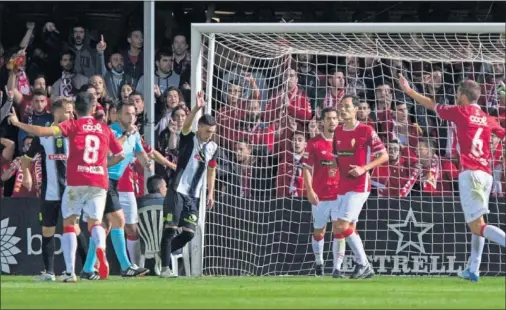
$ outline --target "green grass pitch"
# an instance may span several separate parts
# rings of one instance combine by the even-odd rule
[[[211,308],[219,309],[260,308],[280,309],[287,308],[293,309],[298,308],[312,309],[319,308],[337,309],[368,308],[397,309],[433,308],[474,309],[505,309],[505,277],[482,278],[479,283],[471,283],[455,277],[391,277],[379,276],[366,280],[334,279],[328,276],[323,278],[304,277],[214,277],[163,279],[152,277],[129,279],[123,279],[116,277],[100,281],[80,281],[74,284],[54,283],[38,283],[33,281],[32,277],[12,276],[1,276],[1,309],[23,308],[54,309],[92,309],[96,308],[107,309],[120,308],[124,309]]]

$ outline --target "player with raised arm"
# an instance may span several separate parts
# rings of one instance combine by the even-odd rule
[[[355,232],[354,225],[358,220],[361,211],[370,194],[371,188],[371,178],[368,171],[388,161],[388,154],[383,144],[375,131],[368,125],[362,123],[357,120],[357,113],[360,102],[358,97],[345,94],[339,107],[343,124],[338,126],[334,134],[333,143],[333,148],[339,170],[340,178],[337,207],[332,210],[331,214],[334,238],[338,240],[336,244],[338,253],[342,251],[339,247],[345,245],[338,239],[344,239],[355,255],[356,264],[355,269],[350,278],[356,279],[373,277],[374,272],[367,259],[362,241],[359,235]],[[375,159],[370,162],[371,154],[375,154]]]
[[[330,219],[331,210],[337,206],[336,202],[338,194],[339,174],[330,175],[329,170],[333,169],[334,159],[332,145],[335,130],[338,124],[338,113],[336,109],[332,108],[326,108],[321,111],[323,122],[323,130],[321,134],[316,136],[308,141],[303,157],[303,170],[304,182],[307,192],[307,199],[312,205],[312,211],[314,231],[312,241],[312,247],[315,258],[315,270],[316,276],[324,276],[324,271],[323,251],[324,245],[324,239],[326,226]],[[342,253],[334,253],[334,270],[340,269],[337,265],[342,264],[345,246],[341,246]]]
[[[172,278],[176,276],[170,268],[171,253],[183,247],[193,239],[198,221],[200,199],[203,188],[204,174],[207,178],[207,207],[212,209],[214,202],[214,191],[217,163],[218,145],[211,139],[216,131],[216,121],[210,114],[204,114],[198,121],[198,128],[196,133],[192,132],[192,124],[198,112],[205,107],[204,94],[199,90],[196,100],[196,104],[184,122],[179,143],[179,154],[175,177],[171,179],[171,183],[164,201],[164,212],[165,224],[161,242],[161,251],[162,269],[160,277],[167,278]],[[182,227],[182,232],[176,236],[178,227]]]
[[[21,165],[23,169],[23,183],[26,188],[32,188],[33,184],[32,176],[28,168],[37,154],[41,154],[43,172],[41,208],[39,216],[42,227],[42,238],[41,247],[42,257],[45,269],[36,279],[40,281],[55,281],[54,268],[54,259],[55,243],[54,236],[57,222],[61,212],[61,205],[63,194],[66,184],[67,159],[69,150],[69,142],[67,137],[35,137],[21,161]],[[51,106],[51,111],[54,118],[53,126],[74,117],[73,101],[67,98],[63,98],[53,102]],[[83,265],[86,258],[86,253],[88,249],[88,244],[85,234],[81,232],[78,222],[75,226],[78,244],[77,250]]]
[[[75,267],[75,259],[77,244],[76,232],[74,226],[82,212],[88,219],[88,228],[96,246],[96,254],[100,263],[99,274],[109,273],[109,267],[105,253],[106,241],[105,229],[100,225],[104,212],[108,182],[107,166],[121,161],[125,157],[122,146],[115,138],[108,126],[95,120],[91,114],[93,103],[93,98],[91,94],[85,92],[81,92],[76,95],[75,108],[78,118],[77,120],[71,119],[50,127],[43,127],[24,124],[19,121],[14,111],[9,117],[11,124],[32,135],[41,137],[50,136],[67,136],[70,142],[67,164],[67,184],[62,199],[62,216],[64,220],[64,232],[62,238],[62,245],[66,270],[60,278],[62,282],[76,282]],[[114,154],[108,162],[108,152]]]
[[[124,205],[120,203],[117,185],[119,180],[125,171],[127,166],[133,161],[135,156],[139,159],[145,169],[149,169],[150,163],[141,143],[141,137],[135,126],[136,118],[136,108],[134,103],[128,102],[122,104],[118,109],[119,116],[118,121],[110,125],[110,129],[115,137],[122,146],[125,156],[119,163],[109,164],[108,173],[109,178],[105,211],[104,212],[108,221],[111,225],[110,235],[117,259],[120,264],[122,277],[131,277],[142,276],[148,273],[150,269],[139,267],[132,263],[128,258],[124,231],[125,223],[128,224],[129,233],[132,234],[132,231],[137,223],[137,204],[134,196],[131,202]],[[96,244],[90,239],[88,255],[81,277],[85,279],[94,274],[94,265],[95,261],[94,256]],[[99,274],[102,279],[107,278],[108,274]]]
[[[481,89],[479,84],[471,80],[463,80],[458,87],[456,101],[458,105],[449,105],[439,104],[411,89],[406,79],[400,74],[400,86],[405,93],[427,109],[435,111],[439,118],[456,123],[457,149],[460,159],[459,189],[461,204],[467,223],[472,232],[471,247],[471,255],[468,267],[458,275],[467,280],[475,282],[479,281],[479,271],[485,238],[505,247],[505,232],[496,226],[486,224],[482,215],[489,213],[489,198],[493,183],[493,178],[491,168],[492,155],[490,146],[492,133],[502,140],[505,136],[505,131],[494,118],[483,112],[477,102],[481,95]]]

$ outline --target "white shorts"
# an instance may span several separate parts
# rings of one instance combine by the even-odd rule
[[[128,224],[134,224],[138,223],[138,210],[136,198],[134,193],[132,192],[119,192],[118,194],[121,207],[123,211],[125,218],[125,223]]]
[[[330,214],[331,216],[331,211],[332,209],[336,209],[338,205],[337,200],[333,200],[331,201],[322,201],[317,205],[312,205],[313,227],[316,229],[320,229],[325,228],[327,224],[331,219]]]
[[[460,173],[458,178],[461,205],[464,213],[466,222],[468,223],[473,221],[484,215],[489,213],[489,198],[493,183],[493,176],[481,170],[467,170]]]
[[[369,192],[360,192],[362,193],[354,192],[349,192],[344,195],[339,196],[337,201],[339,206],[331,211],[331,218],[333,222],[339,219],[352,223],[356,223],[365,203],[367,200],[370,194]]]
[[[106,202],[106,197],[107,191],[103,188],[91,186],[66,186],[62,199],[62,217],[65,219],[73,215],[80,216],[82,212],[85,219],[93,219],[102,220]]]

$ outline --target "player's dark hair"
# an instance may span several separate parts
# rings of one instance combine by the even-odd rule
[[[157,175],[153,175],[147,179],[147,189],[149,194],[159,193],[162,187],[164,180],[161,176]]]
[[[89,116],[93,107],[93,102],[94,98],[92,94],[89,93],[84,91],[80,91],[76,96],[75,101],[75,110],[77,115],[81,117],[85,116]]]
[[[198,121],[198,125],[214,126],[217,124],[215,118],[209,114],[204,114],[203,117],[202,115]]]
[[[321,119],[324,119],[325,118],[327,113],[334,112],[339,116],[339,113],[336,108],[332,107],[326,107],[328,108],[324,108],[321,112]]]
[[[128,98],[130,98],[134,96],[140,96],[143,101],[144,99],[142,93],[138,92],[137,90],[133,89],[133,91],[129,94]]]
[[[81,92],[86,92],[87,90],[92,88],[96,90],[95,86],[93,84],[87,83],[89,84],[85,84],[78,90]]]
[[[479,84],[472,80],[464,80],[459,83],[458,89],[462,95],[466,96],[468,100],[472,103],[473,102],[475,102],[480,98],[481,94],[481,88]]]
[[[43,96],[47,97],[47,91],[44,89],[33,89],[32,92],[32,98],[36,96]]]
[[[341,102],[348,98],[350,98],[352,99],[352,103],[354,107],[358,107],[360,104],[361,103],[360,98],[354,95],[350,94],[345,94],[342,99]]]

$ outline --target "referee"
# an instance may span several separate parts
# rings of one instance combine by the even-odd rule
[[[192,110],[184,122],[179,143],[179,154],[175,177],[173,178],[164,201],[164,220],[165,224],[161,244],[161,252],[162,268],[160,278],[172,278],[176,276],[170,268],[171,253],[184,247],[194,236],[196,227],[198,223],[199,203],[205,171],[206,172],[208,188],[207,203],[208,208],[212,208],[214,201],[214,187],[216,175],[218,145],[210,139],[216,131],[216,121],[211,115],[205,114],[199,119],[197,133],[192,132],[191,128],[196,114],[206,105],[202,92],[198,92],[196,105]],[[177,228],[182,226],[182,233],[176,236]]]
[[[69,140],[65,137],[35,137],[32,142],[21,163],[23,170],[23,176],[29,187],[33,186],[33,182],[29,170],[30,163],[37,153],[41,153],[43,172],[41,209],[39,216],[42,226],[42,256],[45,270],[35,279],[41,281],[55,281],[54,268],[54,256],[55,244],[54,239],[55,229],[61,210],[61,201],[64,189],[66,185],[66,163],[68,155]],[[52,103],[52,113],[54,120],[53,126],[70,119],[73,118],[73,102],[69,99],[63,98]],[[78,222],[75,224],[78,242],[78,253],[83,263],[85,262],[87,250],[87,241],[85,236],[81,233]]]

